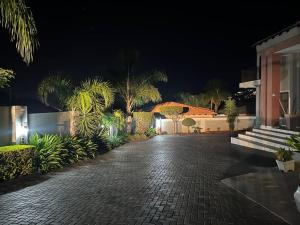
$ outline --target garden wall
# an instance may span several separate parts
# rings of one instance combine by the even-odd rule
[[[46,134],[44,133],[53,134],[68,135],[74,133],[73,120],[72,112],[68,111],[66,112],[59,112],[43,113],[39,113],[29,114],[29,122],[30,134],[38,133],[41,134]]]
[[[0,146],[10,144],[12,140],[12,128],[11,111],[11,107],[2,106],[1,108],[0,106]]]
[[[201,132],[218,131],[229,131],[229,127],[228,125],[226,116],[216,116],[218,117],[210,118],[192,118],[196,121],[196,125],[193,127],[199,127],[201,128]],[[236,121],[235,124],[235,130],[242,130],[250,128],[252,128],[254,124],[255,116],[239,116]],[[169,134],[173,134],[173,121],[170,119],[156,119],[156,132],[160,133],[165,132]],[[183,119],[180,119],[177,123],[178,133],[188,133],[188,128],[181,123]],[[194,128],[190,127],[190,132],[194,132]]]

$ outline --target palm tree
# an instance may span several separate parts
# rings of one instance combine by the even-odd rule
[[[179,102],[189,105],[199,107],[207,107],[210,101],[204,93],[196,94],[198,95],[193,95],[189,93],[183,92],[181,92],[176,95],[178,99]]]
[[[80,86],[74,88],[70,79],[57,75],[55,76],[50,76],[41,81],[38,87],[38,93],[39,97],[44,104],[53,106],[59,110],[69,109],[76,118],[75,125],[79,133],[83,136],[89,137],[95,134],[102,115],[105,109],[112,105],[114,98],[114,90],[108,82],[104,82],[99,78],[88,79],[80,83]],[[56,99],[58,103],[57,107],[52,104],[49,99],[52,95]]]
[[[60,111],[62,111],[67,108],[66,107],[66,99],[67,99],[72,95],[72,91],[71,91],[73,86],[71,80],[63,76],[59,75],[53,75],[43,79],[39,84],[38,87],[38,95],[42,103],[43,103],[48,106],[50,106]],[[56,101],[51,101],[50,97],[54,96],[52,97],[54,97]]]
[[[74,112],[76,112],[78,116],[76,123],[78,130],[80,134],[86,137],[90,137],[94,135],[98,128],[101,118],[103,114],[104,110],[111,106],[114,100],[114,91],[109,82],[105,82],[98,78],[93,79],[88,79],[82,83],[79,87],[75,88],[74,92],[67,102],[68,108]]]
[[[23,0],[0,0],[0,22],[3,27],[8,30],[11,38],[11,41],[15,42],[16,47],[17,51],[21,56],[25,63],[29,64],[33,59],[33,55],[34,51],[38,46],[37,31],[31,10],[26,6]]]
[[[214,105],[214,110],[217,114],[218,112],[218,110],[222,102],[226,100],[230,94],[229,93],[226,89],[226,87],[223,80],[219,79],[213,79],[207,82],[205,89],[206,90],[205,94],[205,98],[210,101],[210,107],[212,110]]]
[[[126,111],[128,116],[132,114],[133,109],[138,106],[141,106],[150,102],[157,102],[161,101],[161,96],[159,91],[154,85],[154,83],[159,82],[167,82],[167,76],[164,72],[156,71],[155,72],[142,76],[136,77],[132,76],[128,76],[123,82],[119,83],[117,90],[126,105]]]
[[[24,62],[28,64],[33,60],[33,56],[34,50],[38,47],[37,32],[34,20],[31,12],[29,8],[25,4],[23,0],[0,0],[0,25],[9,31],[11,41],[15,42],[17,51],[21,56]],[[7,86],[9,82],[14,76],[14,72],[10,70],[5,70],[0,68],[0,88]]]

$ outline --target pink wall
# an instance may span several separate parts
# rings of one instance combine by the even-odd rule
[[[274,53],[280,50],[300,43],[300,36],[297,36],[266,49],[261,53],[261,84],[260,107],[260,115],[261,123],[264,125],[274,126],[278,126],[279,121],[280,109],[279,99],[280,97],[280,54]]]

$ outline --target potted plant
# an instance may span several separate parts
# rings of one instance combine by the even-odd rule
[[[295,163],[292,157],[293,153],[294,152],[289,149],[290,150],[286,150],[283,148],[281,148],[277,150],[276,155],[276,162],[279,169],[280,170],[286,172],[290,171],[294,171],[295,165]]]

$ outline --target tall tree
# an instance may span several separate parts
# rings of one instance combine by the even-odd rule
[[[207,107],[210,101],[206,94],[202,93],[195,95],[193,95],[189,93],[185,92],[180,92],[182,93],[177,94],[177,98],[179,102],[189,105],[199,107]]]
[[[177,123],[180,118],[180,117],[183,112],[183,107],[179,106],[161,106],[160,109],[160,114],[161,114],[168,118],[172,119],[173,123],[173,130],[174,134],[177,133]]]
[[[71,80],[63,76],[59,75],[53,75],[45,78],[39,83],[38,88],[38,95],[42,103],[43,103],[48,106],[50,106],[59,110],[60,111],[62,111],[66,109],[66,101],[72,94],[72,90],[73,86]]]
[[[68,100],[67,104],[70,110],[75,111],[78,116],[76,123],[77,129],[81,135],[88,137],[95,135],[101,120],[101,116],[102,116],[105,109],[112,105],[114,98],[114,91],[109,82],[105,82],[98,78],[93,79],[88,79],[82,83],[79,87],[75,88],[75,89],[72,95]]]
[[[135,107],[143,105],[150,102],[157,102],[161,101],[161,96],[159,90],[153,85],[157,82],[167,82],[167,76],[164,72],[157,71],[141,76],[129,76],[122,82],[118,84],[117,90],[120,96],[126,104],[126,109],[127,115],[131,115],[132,112]]]
[[[222,102],[224,102],[230,95],[226,88],[226,85],[224,81],[220,79],[213,79],[209,81],[208,82],[205,87],[205,94],[210,103],[211,107],[209,108],[213,109],[214,107],[214,111],[217,113]]]

